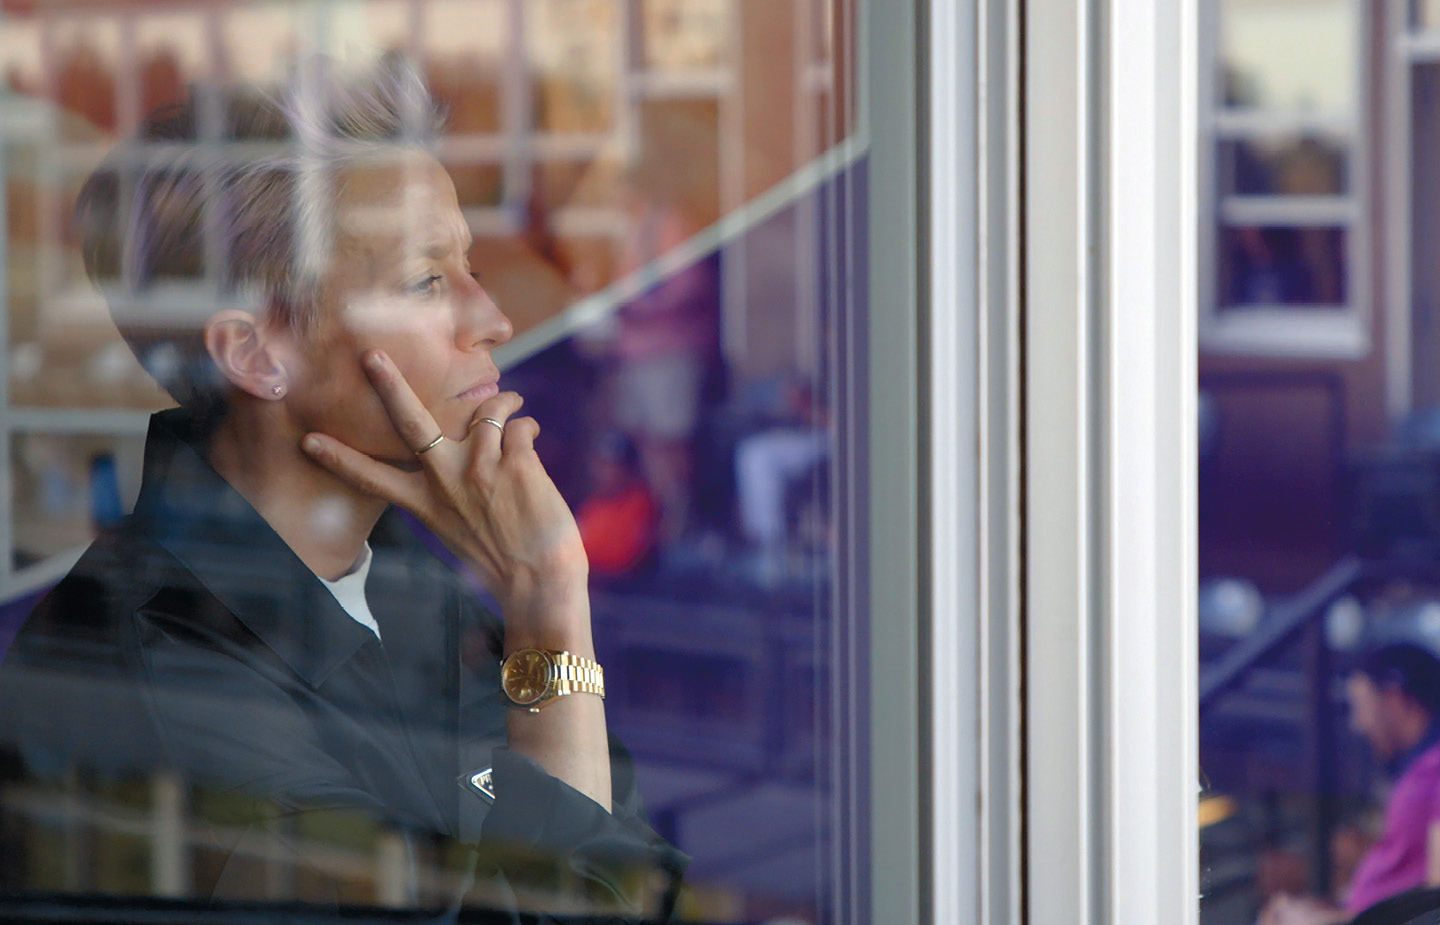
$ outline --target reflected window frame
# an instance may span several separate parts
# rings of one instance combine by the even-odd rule
[[[1206,3],[1201,9],[1199,106],[1202,117],[1199,141],[1199,342],[1204,352],[1338,359],[1364,357],[1372,347],[1373,269],[1370,265],[1374,203],[1369,181],[1373,152],[1369,149],[1364,101],[1368,97],[1371,54],[1368,39],[1374,18],[1383,15],[1364,0],[1343,0],[1353,16],[1353,104],[1349,111],[1236,105],[1228,97],[1223,43],[1226,3]],[[1282,298],[1235,303],[1233,281],[1224,278],[1226,233],[1243,229],[1340,229],[1339,261],[1335,271],[1342,283],[1340,299],[1331,303]],[[1278,139],[1317,142],[1339,152],[1340,172],[1334,190],[1238,191],[1223,188],[1231,178],[1225,162],[1227,152],[1245,144],[1274,149]]]

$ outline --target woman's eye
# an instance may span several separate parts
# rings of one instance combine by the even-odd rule
[[[412,290],[417,293],[426,294],[436,291],[440,282],[444,281],[442,276],[436,275],[429,275],[412,285]]]

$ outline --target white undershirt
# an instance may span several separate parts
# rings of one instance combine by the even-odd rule
[[[361,560],[350,572],[336,580],[320,579],[347,614],[358,623],[369,628],[379,639],[380,631],[368,605],[365,595],[365,584],[372,561],[372,551],[367,541]]]

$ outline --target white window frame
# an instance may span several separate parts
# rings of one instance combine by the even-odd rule
[[[1195,413],[1197,250],[1198,0],[1032,0],[961,5],[934,0],[912,8],[869,2],[867,50],[869,105],[871,322],[872,838],[872,921],[1141,923],[1198,921]],[[918,74],[894,73],[909,50],[918,49]]]
[[[1026,910],[1030,922],[1118,923],[1198,922],[1198,884],[1195,558],[1197,210],[1198,0],[1027,0],[1024,24],[1025,227],[1023,285],[1025,566]]]
[[[1015,550],[1016,471],[1014,267],[1016,103],[1015,10],[1002,0],[969,5],[932,0],[910,3],[864,0],[861,64],[869,194],[865,252],[870,277],[867,333],[868,520],[870,731],[870,903],[848,923],[1014,923],[1019,916],[1018,715]]]

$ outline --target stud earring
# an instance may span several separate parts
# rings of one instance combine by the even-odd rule
[[[272,387],[272,394],[277,397],[281,396],[284,392],[284,386],[280,384],[277,384]]]

